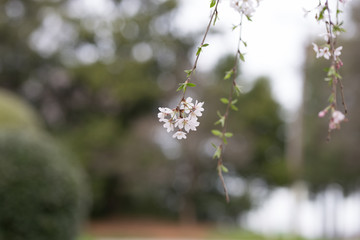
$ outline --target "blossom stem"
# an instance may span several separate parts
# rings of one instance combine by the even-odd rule
[[[226,201],[228,204],[230,201],[230,200],[227,187],[222,173],[222,168],[221,166],[223,165],[222,154],[221,154],[219,159],[218,160],[217,168],[219,177],[223,187],[225,195]],[[223,145],[221,145],[220,148],[222,153],[222,149]]]
[[[242,39],[242,31],[243,17],[243,13],[240,13],[240,21],[239,38],[237,48],[235,55],[234,65],[233,65],[232,69],[233,73],[232,78],[232,82],[228,98],[228,102],[226,108],[224,116],[224,122],[222,130],[222,136],[224,136],[227,130],[228,121],[228,117],[230,112],[231,104],[232,106],[233,95],[234,89],[236,85],[236,79],[238,60],[240,57],[241,52],[240,50],[240,46]],[[222,141],[219,147],[220,149],[220,156],[219,156],[217,165],[218,167],[218,173],[220,180],[221,180],[227,202],[231,201],[230,200],[228,192],[224,178],[222,173],[222,169],[221,167],[223,164],[223,156],[225,145],[226,144]]]
[[[340,51],[342,47],[336,48],[335,26],[339,26],[339,2],[336,3],[336,7],[335,24],[332,20],[331,13],[328,0],[325,0],[325,8],[327,12],[327,18],[329,18],[325,22],[326,29],[329,37],[328,42],[330,49],[329,49],[331,56],[331,64],[330,69],[332,69],[333,73],[331,73],[331,99],[329,107],[331,108],[332,112],[337,111],[337,85],[340,84],[340,92],[342,103],[344,110],[345,114],[347,114],[347,107],[345,101],[343,88],[343,84],[340,77],[339,70],[342,65],[341,59],[338,56],[340,55],[338,51]],[[329,142],[332,129],[334,129],[334,120],[331,116],[328,131],[328,135],[327,139]]]
[[[217,0],[215,5],[214,10],[211,14],[209,22],[206,28],[206,30],[200,44],[200,47],[202,47],[205,43],[206,38],[209,32],[211,25],[215,16],[216,18],[218,14],[218,7],[220,0]],[[188,76],[187,77],[185,81],[185,83],[189,83],[191,79],[191,76],[194,72],[197,66],[201,53],[201,50],[198,55],[197,53],[196,56],[196,57],[193,65]],[[185,88],[182,95],[181,99],[185,99],[186,88]],[[180,103],[179,103],[180,105],[181,101],[180,99]]]
[[[209,31],[214,18],[215,17],[217,17],[218,13],[218,5],[220,1],[221,0],[217,0],[209,21],[205,32],[201,42],[200,45],[201,48],[205,43],[205,41]],[[199,58],[201,54],[201,50],[198,55],[197,53],[196,56],[196,57],[192,67],[188,76],[185,82],[185,83],[189,83],[191,79],[191,77],[197,67],[197,65]],[[186,88],[183,92],[181,100],[185,98]]]
[[[344,108],[344,111],[345,115],[347,114],[348,110],[347,111],[347,106],[345,102],[344,93],[344,89],[343,91],[344,87],[341,79],[339,79],[340,89],[341,91],[340,92],[341,94],[342,104]]]

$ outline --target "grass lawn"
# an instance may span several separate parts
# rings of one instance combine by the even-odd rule
[[[95,240],[97,239],[89,235],[85,234],[83,235],[82,235],[75,240]]]
[[[209,232],[208,236],[200,239],[209,240],[306,240],[305,238],[290,236],[289,235],[265,236],[251,232],[242,230],[237,228],[220,228]],[[97,240],[97,238],[88,234],[83,234],[76,240]],[[163,239],[166,237],[159,237],[159,239]],[[136,236],[126,236],[129,237],[138,237]],[[121,239],[121,236],[119,236],[119,239]],[[150,238],[154,240],[154,237]],[[317,239],[320,240],[322,239]]]

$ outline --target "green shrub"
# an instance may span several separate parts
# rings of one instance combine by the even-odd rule
[[[56,144],[46,137],[18,131],[0,131],[0,240],[71,240],[75,239],[80,226],[85,217],[88,206],[88,191],[81,170],[74,165],[67,154],[58,148]]]
[[[42,131],[42,122],[36,112],[35,109],[24,100],[18,96],[13,93],[6,90],[0,88],[0,128],[13,129],[17,129],[35,131]]]

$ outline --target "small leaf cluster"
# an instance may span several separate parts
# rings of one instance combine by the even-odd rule
[[[342,79],[342,77],[337,70],[333,64],[330,68],[327,68],[323,69],[327,72],[327,76],[324,80],[328,82],[329,82],[330,87],[333,83],[333,80],[336,79]]]
[[[210,45],[206,43],[204,44],[203,44],[199,47],[198,48],[197,53],[196,51],[196,56],[199,56],[201,52],[203,47],[206,47]]]
[[[183,91],[185,94],[187,87],[195,87],[196,85],[196,84],[188,82],[188,81],[183,82],[185,83],[180,83],[178,88],[177,91]]]

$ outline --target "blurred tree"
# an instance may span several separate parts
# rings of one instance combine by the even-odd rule
[[[180,38],[172,24],[172,19],[176,10],[176,1],[138,0],[106,0],[97,5],[95,1],[78,0],[40,1],[6,0],[0,3],[1,18],[0,25],[0,47],[3,53],[0,57],[0,85],[24,95],[40,112],[49,130],[71,148],[80,158],[90,175],[95,198],[93,214],[98,215],[118,213],[163,214],[169,216],[179,216],[183,219],[197,218],[210,220],[229,219],[233,222],[242,211],[251,206],[244,179],[265,178],[269,184],[286,184],[287,178],[283,156],[283,123],[278,114],[280,107],[272,98],[268,83],[265,79],[257,81],[249,92],[239,97],[239,112],[233,112],[229,128],[235,135],[227,147],[225,165],[232,169],[227,178],[231,186],[232,203],[225,206],[221,190],[217,181],[216,163],[211,161],[212,152],[210,130],[214,128],[216,110],[224,107],[218,99],[229,92],[225,84],[210,84],[223,78],[223,74],[232,64],[223,63],[224,69],[219,65],[219,75],[198,83],[206,90],[191,93],[203,97],[207,110],[197,133],[191,135],[186,143],[179,143],[151,126],[161,126],[154,117],[156,112],[151,111],[151,118],[147,115],[155,106],[159,97],[170,103],[179,78],[184,78],[183,69],[188,68],[188,53],[196,36],[184,36]]]
[[[95,2],[76,0],[50,1],[34,1],[8,0],[0,3],[1,18],[0,23],[0,47],[2,51],[0,58],[0,85],[25,96],[40,112],[49,130],[64,141],[79,156],[91,175],[96,198],[94,212],[99,214],[111,211],[111,206],[104,203],[105,199],[113,187],[121,184],[106,166],[106,161],[110,158],[120,161],[118,150],[122,146],[135,119],[154,107],[157,97],[164,94],[161,90],[175,85],[175,77],[170,72],[183,76],[182,67],[187,61],[187,52],[190,47],[191,37],[186,40],[175,37],[171,32],[170,20],[173,16],[176,5],[175,1],[158,1],[132,0]]]
[[[237,106],[239,111],[231,111],[229,121],[229,131],[233,132],[234,136],[231,140],[226,148],[225,154],[229,154],[231,160],[235,155],[237,160],[230,163],[235,165],[244,176],[265,178],[269,184],[280,185],[289,183],[289,179],[284,160],[284,123],[280,116],[281,107],[273,98],[270,88],[269,82],[267,78],[263,77],[258,79],[251,84],[245,82],[246,86],[243,94],[239,96]],[[212,89],[214,95],[218,96],[218,98],[211,97],[208,101],[212,101],[211,103],[212,109],[224,110],[224,106],[218,99],[228,94],[228,87],[225,79],[223,84],[217,84],[217,86],[222,85],[222,90],[217,87]],[[225,71],[230,68],[232,59],[226,58],[219,66],[217,72],[217,79],[223,79]],[[208,123],[209,128],[215,128],[215,125],[211,126],[216,120],[215,118],[212,123]],[[209,96],[213,95],[210,92]]]

